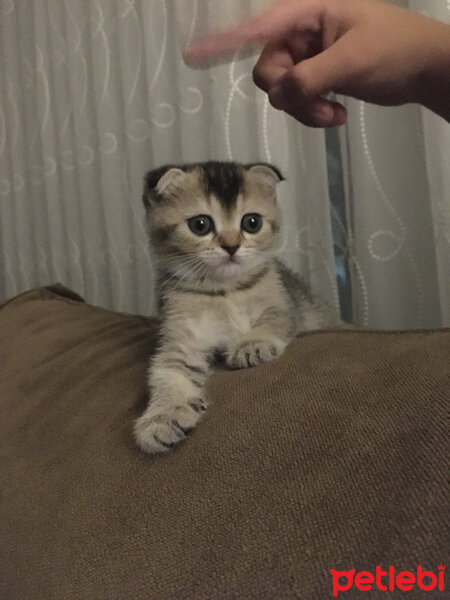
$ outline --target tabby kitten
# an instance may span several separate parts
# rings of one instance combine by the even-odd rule
[[[236,369],[251,367],[279,357],[292,339],[301,331],[340,326],[340,321],[329,307],[311,295],[305,284],[275,258],[279,225],[279,211],[276,201],[276,186],[283,178],[275,167],[265,164],[244,165],[233,163],[209,162],[179,166],[165,166],[147,174],[143,196],[150,240],[159,263],[160,275],[160,305],[162,322],[160,347],[149,366],[150,403],[135,425],[135,436],[140,447],[150,453],[164,452],[186,437],[202,416],[208,405],[203,391],[214,359],[219,351],[229,368]]]

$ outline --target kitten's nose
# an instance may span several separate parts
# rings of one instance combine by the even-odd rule
[[[239,245],[231,246],[226,245],[222,245],[221,247],[228,252],[230,256],[232,256],[236,253],[240,246]]]

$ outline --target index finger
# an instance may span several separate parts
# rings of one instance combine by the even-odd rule
[[[322,11],[316,4],[308,2],[301,3],[297,0],[282,0],[271,6],[258,16],[247,20],[223,33],[207,37],[204,41],[185,51],[184,56],[187,61],[196,63],[208,58],[228,54],[256,42],[265,42],[279,38],[288,31],[294,28],[300,32],[316,27],[322,16]]]

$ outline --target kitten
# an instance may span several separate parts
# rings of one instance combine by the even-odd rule
[[[305,283],[274,258],[279,227],[279,211],[276,201],[276,185],[284,178],[275,167],[265,164],[244,165],[233,163],[208,162],[181,166],[165,166],[147,174],[143,196],[150,240],[159,262],[160,276],[160,305],[162,322],[160,347],[149,366],[150,404],[134,426],[138,446],[150,453],[164,452],[186,437],[202,416],[208,406],[203,389],[218,350],[231,369],[247,368],[278,358],[292,339],[301,331],[340,327],[341,323],[331,308],[311,295]]]

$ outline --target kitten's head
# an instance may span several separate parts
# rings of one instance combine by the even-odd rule
[[[235,163],[208,162],[196,164],[177,166],[165,166],[148,173],[145,179],[143,199],[147,212],[147,223],[151,242],[166,271],[180,275],[186,281],[203,281],[218,284],[239,278],[266,262],[274,255],[279,216],[276,200],[276,184],[284,178],[275,167],[267,164],[242,165]]]

